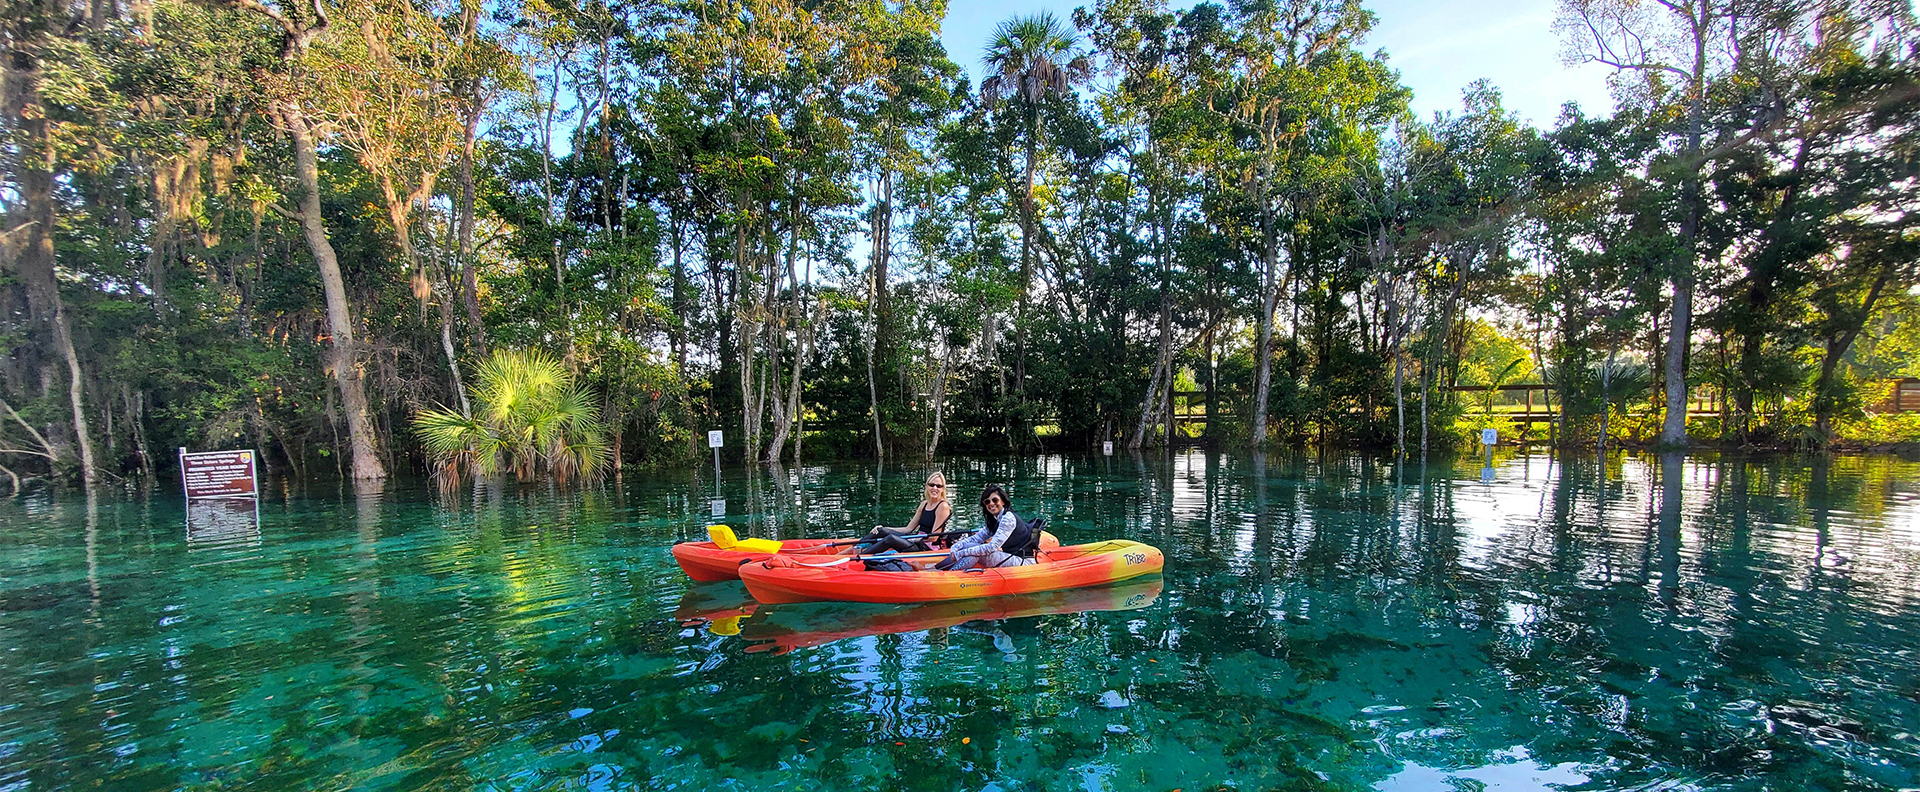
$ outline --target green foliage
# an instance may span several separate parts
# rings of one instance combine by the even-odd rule
[[[1898,413],[1864,414],[1856,418],[1843,419],[1836,424],[1837,439],[1850,446],[1879,447],[1897,444],[1920,444],[1920,411]]]
[[[458,4],[381,0],[331,6],[333,28],[285,61],[285,30],[250,6],[161,0],[90,18],[80,5],[25,5],[0,30],[19,77],[0,116],[7,241],[49,224],[53,251],[8,248],[0,393],[47,442],[9,423],[0,462],[42,479],[70,477],[89,442],[106,475],[157,479],[173,446],[255,446],[272,467],[306,478],[338,469],[349,453],[328,315],[345,311],[374,427],[426,422],[385,444],[389,469],[426,462],[451,477],[493,469],[579,480],[625,464],[687,461],[703,429],[731,428],[730,452],[761,461],[810,453],[918,456],[956,450],[1094,449],[1103,440],[1162,443],[1166,389],[1208,391],[1207,441],[1447,448],[1499,415],[1504,396],[1456,387],[1547,382],[1566,444],[1653,440],[1676,285],[1688,276],[1696,297],[1684,379],[1728,409],[1694,417],[1693,433],[1734,444],[1814,447],[1900,426],[1874,414],[1879,379],[1920,375],[1920,243],[1909,189],[1920,120],[1915,53],[1882,45],[1890,9],[1795,6],[1705,29],[1738,58],[1692,65],[1661,14],[1622,17],[1661,68],[1621,73],[1619,111],[1595,118],[1570,108],[1549,131],[1524,125],[1486,82],[1468,87],[1455,111],[1416,120],[1388,57],[1363,47],[1374,18],[1359,2],[1202,3],[1178,10],[1162,0],[1100,0],[1066,20],[1045,15],[1007,19],[984,56],[991,77],[975,90],[938,36],[949,3]],[[346,306],[329,306],[295,206],[304,195],[281,111],[294,95],[315,115],[322,221],[344,277]],[[487,418],[498,349],[550,349],[578,393],[501,426]],[[72,368],[50,321],[56,304],[71,326]],[[1570,20],[1610,4],[1564,6]],[[301,24],[304,9],[266,3]]]
[[[467,475],[496,475],[510,471],[522,482],[544,475],[562,484],[577,480],[591,482],[603,475],[610,464],[610,447],[595,394],[576,383],[574,376],[556,358],[539,351],[500,350],[476,369],[473,393],[474,411],[471,417],[449,409],[425,409],[416,414],[412,423],[442,482],[455,482]]]

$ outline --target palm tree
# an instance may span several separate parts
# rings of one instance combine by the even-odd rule
[[[1026,313],[1032,266],[1031,240],[1033,219],[1035,158],[1039,131],[1038,119],[1040,105],[1048,95],[1068,95],[1073,84],[1088,80],[1092,71],[1090,60],[1077,50],[1078,38],[1073,28],[1046,11],[1030,16],[1017,16],[1001,22],[986,47],[983,63],[991,74],[981,83],[982,101],[991,109],[1000,99],[1016,102],[1024,115],[1024,188],[1020,211],[1022,242],[1019,308],[1016,320],[1016,391],[1024,394]]]
[[[562,483],[576,478],[596,480],[610,463],[608,439],[593,392],[576,382],[571,372],[551,355],[537,351],[499,350],[477,369],[474,395],[476,410],[472,417],[446,409],[424,410],[415,416],[414,425],[434,463],[436,476],[445,484],[455,484],[464,474],[493,475],[510,470],[523,482],[543,473]]]

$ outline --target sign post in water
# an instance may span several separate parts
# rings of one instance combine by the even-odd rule
[[[257,480],[254,451],[249,450],[206,452],[189,452],[182,446],[178,451],[184,493],[188,500],[215,498],[257,498]]]
[[[716,477],[716,486],[720,475],[719,449],[723,446],[723,430],[710,430],[708,433],[708,445],[713,450],[713,454]]]
[[[183,489],[187,502],[187,538],[190,544],[214,542],[257,541],[259,534],[257,474],[255,452],[251,450],[205,452],[189,452],[182,446],[178,451]]]

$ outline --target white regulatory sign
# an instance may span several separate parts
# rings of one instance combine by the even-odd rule
[[[1110,441],[1105,441],[1102,445],[1104,455],[1109,456],[1113,455],[1114,444]]]
[[[716,517],[724,517],[726,514],[726,501],[723,499],[712,499],[710,502],[710,508],[711,516]]]
[[[723,431],[719,430],[712,430],[707,433],[708,444],[710,448],[721,448],[723,445]]]

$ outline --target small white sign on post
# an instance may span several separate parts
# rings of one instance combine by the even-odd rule
[[[1490,446],[1497,445],[1498,439],[1498,434],[1496,429],[1492,428],[1481,429],[1480,438],[1481,445]]]
[[[1112,441],[1105,441],[1102,445],[1104,455],[1109,456],[1113,455],[1114,445]]]
[[[711,448],[717,449],[723,446],[723,430],[712,430],[707,433],[708,446]]]
[[[712,499],[710,502],[710,511],[712,517],[724,517],[726,514],[726,501],[723,499]]]

